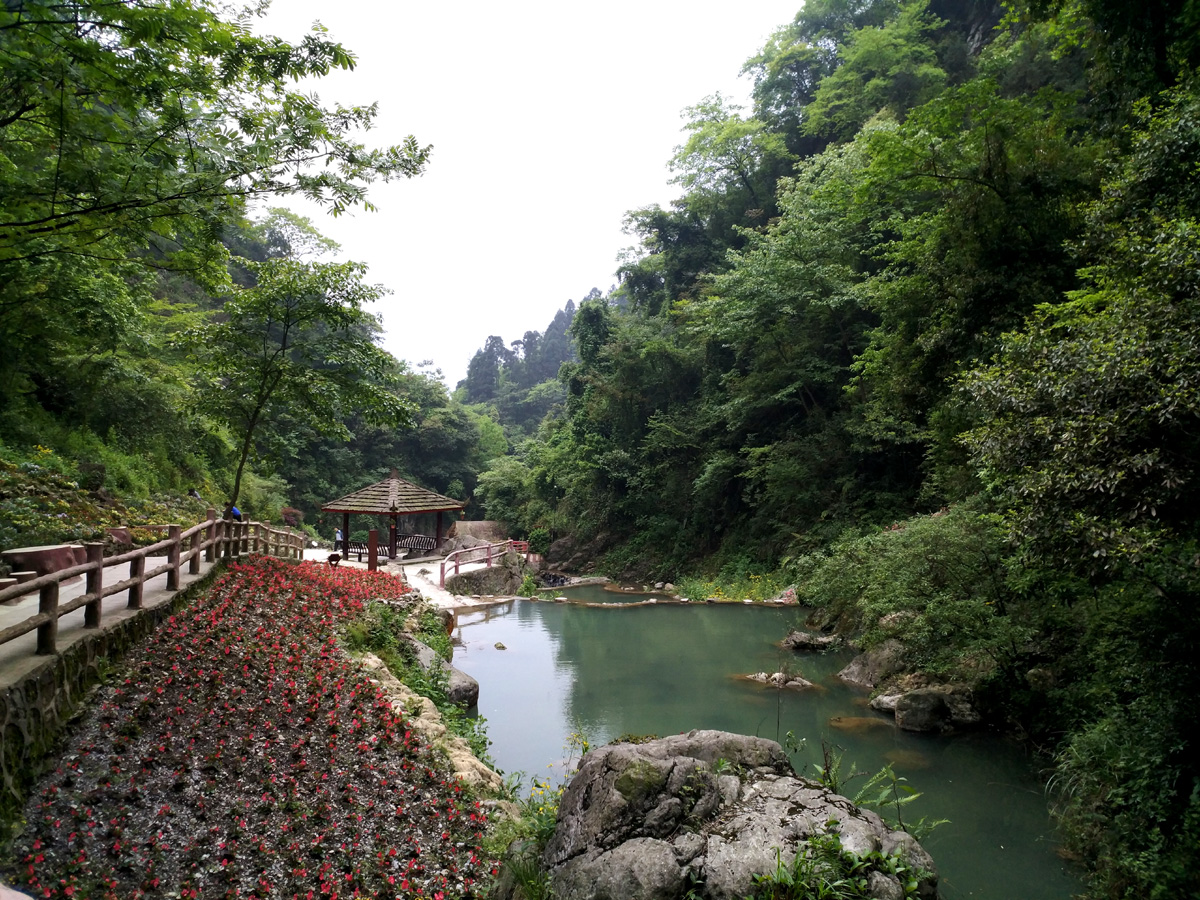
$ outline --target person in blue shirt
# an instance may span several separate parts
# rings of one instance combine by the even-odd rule
[[[230,510],[230,514],[232,519],[241,523],[242,519],[242,514],[236,506],[232,506]]]

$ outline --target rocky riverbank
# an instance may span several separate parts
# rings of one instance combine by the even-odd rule
[[[771,879],[808,879],[808,887],[852,877],[858,892],[847,896],[894,900],[905,897],[936,898],[938,877],[932,859],[908,833],[891,829],[879,816],[795,773],[780,745],[770,740],[715,731],[695,731],[642,743],[617,742],[587,753],[562,796],[555,829],[536,862],[545,870],[553,896],[567,900],[679,900],[683,897],[730,900],[758,895]],[[510,865],[496,890],[500,900],[518,897],[518,879]]]

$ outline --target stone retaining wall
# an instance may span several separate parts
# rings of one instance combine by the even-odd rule
[[[206,590],[221,567],[215,567],[166,602],[142,610],[136,615],[107,623],[76,641],[13,684],[0,687],[0,823],[13,824],[19,818],[31,787],[52,759],[67,723],[80,708],[92,688],[146,636],[153,632],[164,619],[182,609],[194,595]],[[7,838],[9,829],[1,829],[0,840]]]

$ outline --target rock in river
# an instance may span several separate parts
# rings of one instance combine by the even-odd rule
[[[794,673],[777,672],[773,673],[760,672],[748,675],[740,676],[751,681],[780,689],[802,690],[816,687],[813,683]]]
[[[886,679],[904,670],[905,666],[903,645],[897,640],[889,639],[878,646],[855,657],[838,675],[841,680],[867,688],[875,688]]]
[[[563,794],[555,831],[540,860],[550,874],[553,895],[562,900],[681,900],[687,895],[710,900],[734,900],[755,894],[754,875],[775,871],[778,861],[789,865],[798,853],[812,852],[812,838],[836,834],[843,849],[865,857],[873,852],[898,855],[919,871],[919,897],[935,898],[938,880],[932,859],[908,833],[891,830],[875,813],[855,807],[849,800],[795,774],[781,746],[770,740],[714,731],[695,731],[639,744],[616,743],[588,752]],[[866,865],[871,898],[902,897],[902,885],[879,857]]]
[[[793,630],[782,640],[780,646],[784,649],[798,652],[803,651],[822,651],[840,645],[841,641],[837,635],[829,635],[797,630]]]
[[[410,635],[405,635],[404,639],[411,645],[417,664],[427,673],[437,669],[445,670],[447,678],[447,698],[457,705],[468,709],[477,704],[480,688],[477,680],[446,662],[430,647]]]

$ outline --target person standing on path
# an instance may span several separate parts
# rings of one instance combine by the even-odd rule
[[[335,537],[334,550],[345,549],[342,547],[343,541],[343,534],[340,527],[335,529]]]

